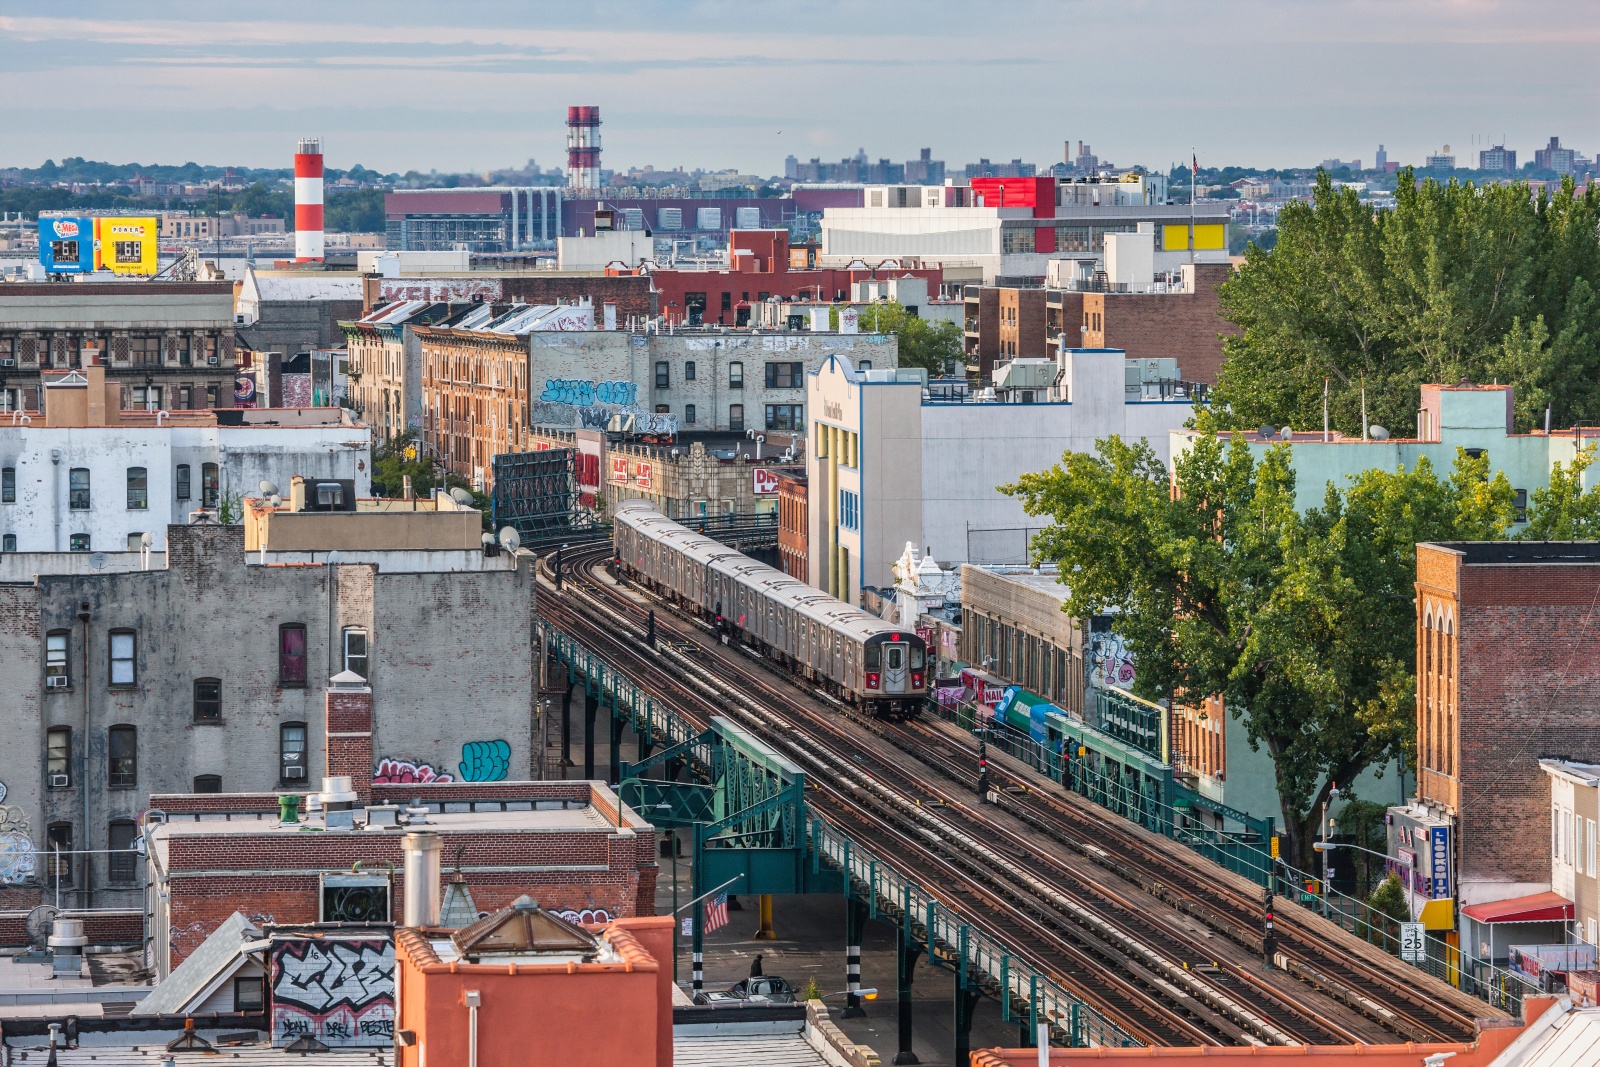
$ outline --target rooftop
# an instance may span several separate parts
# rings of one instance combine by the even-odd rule
[[[571,801],[511,801],[504,802],[504,810],[448,810],[457,807],[470,809],[483,806],[467,802],[441,805],[447,810],[429,813],[425,827],[440,833],[567,833],[589,831],[616,834],[619,828],[594,807]],[[326,831],[315,815],[302,815],[300,823],[282,824],[277,815],[260,812],[193,812],[168,814],[168,821],[156,827],[151,834],[158,844],[179,838],[252,835],[316,837],[322,839],[369,835],[389,835],[398,839],[410,826],[403,824],[376,830]],[[640,821],[628,817],[619,833],[631,835]]]
[[[1600,563],[1600,541],[1484,541],[1480,542],[1444,542],[1428,543],[1433,547],[1456,553],[1462,556],[1464,565],[1514,565],[1587,564]]]

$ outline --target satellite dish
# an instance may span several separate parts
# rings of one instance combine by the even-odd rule
[[[471,493],[460,487],[450,489],[450,495],[457,503],[465,505],[471,504],[473,500]]]
[[[1262,425],[1258,430],[1258,436],[1264,439],[1272,437],[1277,433],[1276,429],[1269,425]]]
[[[1292,440],[1293,434],[1292,428],[1288,426],[1284,426],[1279,432],[1280,439],[1287,441]]]
[[[146,532],[141,534],[140,541],[141,547],[148,548],[153,544],[153,539],[150,533]]]
[[[259,484],[259,489],[263,495],[271,497],[279,494],[279,489],[274,482],[263,480]]]
[[[1390,430],[1380,425],[1374,424],[1369,427],[1369,435],[1372,439],[1382,441],[1390,438]]]
[[[514,527],[508,525],[499,530],[499,541],[503,549],[509,553],[515,553],[521,545],[521,537]]]
[[[269,497],[270,504],[275,508],[281,506],[282,502],[281,496],[275,494]]]

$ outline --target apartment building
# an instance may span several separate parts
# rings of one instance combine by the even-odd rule
[[[137,280],[122,282],[52,283],[16,283],[0,286],[0,411],[38,410],[44,402],[43,377],[100,363],[122,392],[122,407],[177,410],[235,407],[236,343],[232,284],[224,282],[174,282]]]

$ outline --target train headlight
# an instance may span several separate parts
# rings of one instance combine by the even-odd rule
[[[922,673],[917,672],[913,672],[912,677],[912,684],[914,688],[922,688],[924,684],[924,678]]]
[[[878,689],[880,682],[880,674],[875,672],[868,672],[866,675],[866,686],[870,689]]]

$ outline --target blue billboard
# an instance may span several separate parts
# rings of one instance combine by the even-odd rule
[[[92,273],[95,268],[95,226],[93,217],[39,217],[39,255],[41,264],[48,273]]]

